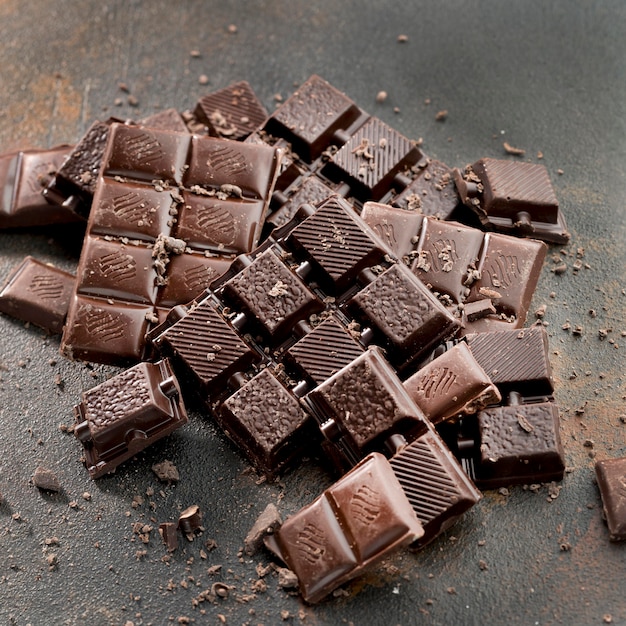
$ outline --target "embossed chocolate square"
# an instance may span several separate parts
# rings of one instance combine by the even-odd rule
[[[163,360],[156,363],[141,363],[111,378],[83,394],[82,401],[74,407],[75,419],[74,433],[84,446],[85,464],[90,475],[94,479],[111,472],[119,465],[163,437],[169,434],[187,422],[187,416],[177,380],[167,360]]]
[[[626,541],[626,458],[613,458],[597,461],[595,465],[596,477],[602,500],[604,514],[608,528],[611,541]]]
[[[114,123],[110,130],[88,225],[86,244],[80,259],[75,297],[70,304],[70,323],[65,328],[61,349],[67,356],[124,365],[142,359],[149,353],[143,337],[154,323],[165,316],[166,309],[189,301],[202,293],[215,278],[226,269],[234,255],[251,251],[257,244],[279,166],[280,154],[274,148],[162,130]]]
[[[368,567],[378,562],[400,547],[411,544],[423,536],[423,529],[417,517],[385,457],[376,453],[367,457],[314,501],[287,519],[277,531],[266,538],[266,544],[298,577],[301,595],[307,603],[317,603],[339,586],[359,575]]]
[[[32,323],[53,333],[58,333],[62,332],[71,296],[74,289],[75,277],[64,271],[28,256],[17,266],[13,269],[0,290],[0,312],[4,313],[26,322]]]

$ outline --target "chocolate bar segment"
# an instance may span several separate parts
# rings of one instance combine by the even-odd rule
[[[194,111],[196,119],[207,127],[208,133],[212,136],[241,141],[261,125],[267,116],[267,112],[247,81],[240,81],[217,91],[204,96],[199,99]]]
[[[138,121],[138,125],[161,130],[180,132],[188,132],[188,129],[183,118],[176,108],[171,108],[157,112]]]
[[[423,535],[423,529],[384,456],[372,453],[313,502],[286,520],[276,533],[265,540],[268,547],[283,560],[298,578],[302,596],[307,603],[319,602],[334,589],[360,574],[367,568],[399,548],[415,541]]]
[[[424,536],[415,542],[413,547],[421,548],[454,524],[460,516],[480,500],[482,496],[433,428],[429,430],[407,446],[405,440],[389,461],[393,471],[424,529]]]
[[[545,328],[539,325],[535,325],[528,328],[471,334],[466,335],[465,339],[474,357],[503,395],[515,390],[525,396],[551,395],[554,388],[548,350],[548,337]]]
[[[404,381],[403,385],[411,397],[433,424],[461,414],[473,414],[491,404],[497,404],[501,399],[500,392],[473,356],[467,344],[459,343],[436,358]]]
[[[141,363],[117,375],[83,394],[82,402],[75,407],[75,434],[84,446],[85,464],[91,477],[95,479],[113,470],[123,462],[187,422],[187,416],[180,394],[178,383],[167,360],[156,363]]]
[[[626,541],[626,458],[614,458],[597,461],[595,465],[595,471],[603,505],[603,511],[608,526],[610,541]]]
[[[310,418],[300,406],[298,398],[280,381],[269,367],[262,370],[231,395],[220,405],[215,414],[217,420],[228,434],[246,453],[254,465],[267,476],[274,476],[303,455],[312,451],[315,435]]]
[[[524,162],[483,158],[470,166],[462,173],[458,170],[454,171],[455,182],[463,203],[476,214],[484,226],[497,231],[536,238],[555,243],[567,243],[570,237],[546,168],[542,165]]]
[[[61,333],[74,287],[75,277],[66,272],[28,256],[17,266],[13,269],[0,290],[0,311],[18,319],[32,323],[53,333]]]
[[[404,264],[396,263],[356,294],[348,303],[348,307],[364,325],[368,326],[375,332],[375,342],[387,349],[388,358],[394,366],[401,369],[409,363],[417,361],[436,345],[452,337],[458,332],[460,324],[412,272]]]
[[[51,225],[79,221],[78,216],[68,208],[49,204],[42,193],[71,150],[71,146],[62,145],[48,150],[28,150],[0,155],[0,228],[12,228]]]

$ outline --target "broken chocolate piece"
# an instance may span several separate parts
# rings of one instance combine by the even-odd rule
[[[264,539],[266,535],[274,533],[282,524],[282,520],[278,510],[275,504],[269,503],[256,520],[253,526],[244,539],[244,550],[247,555],[254,555],[263,545]]]
[[[609,531],[610,541],[626,541],[626,458],[615,458],[597,461],[595,465],[596,477],[602,500],[604,513]]]
[[[39,489],[44,491],[57,492],[61,491],[61,486],[57,475],[49,469],[38,466],[35,471],[32,478],[33,484]]]
[[[174,552],[178,547],[178,541],[177,524],[170,522],[166,522],[159,525],[159,533],[163,541],[166,546],[168,552]]]
[[[178,527],[186,536],[193,536],[194,533],[202,528],[202,513],[198,505],[191,505],[181,512],[178,521]]]

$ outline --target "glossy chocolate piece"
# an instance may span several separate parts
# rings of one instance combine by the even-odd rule
[[[480,412],[476,418],[476,438],[472,457],[467,467],[471,477],[479,488],[497,488],[517,484],[527,484],[562,480],[564,473],[564,456],[559,433],[559,410],[557,405],[551,402],[544,402],[521,404],[518,394],[510,393],[507,406],[493,407]]]
[[[309,163],[315,160],[331,145],[342,145],[348,138],[347,129],[362,116],[362,112],[351,99],[317,75],[313,75],[292,94],[270,117],[264,127],[268,133],[284,138],[291,143],[294,151]]]
[[[360,200],[380,200],[393,186],[404,187],[409,179],[407,171],[420,160],[423,156],[417,145],[377,118],[371,116],[333,156],[324,171],[331,179],[349,184],[353,194]],[[395,179],[398,175],[402,176],[396,183]]]
[[[287,239],[286,245],[293,250],[298,258],[309,262],[315,276],[308,276],[307,280],[315,279],[329,294],[340,295],[353,286],[360,272],[384,261],[392,252],[378,236],[356,213],[350,204],[340,196],[332,196],[320,205],[315,212],[292,230]]]
[[[199,99],[194,111],[195,118],[207,127],[208,133],[212,136],[241,141],[261,125],[267,116],[267,111],[252,89],[249,83],[245,81],[240,81],[217,91],[204,96]]]
[[[216,419],[227,433],[246,454],[253,464],[267,476],[273,476],[311,451],[315,433],[310,418],[300,405],[298,398],[281,382],[276,374],[268,367],[246,382],[220,405],[215,414]]]
[[[402,438],[395,440],[399,445],[389,462],[393,471],[424,529],[424,536],[414,543],[412,547],[421,548],[453,525],[459,517],[481,499],[481,495],[453,455],[433,429],[429,429],[426,433],[408,445]]]
[[[567,243],[570,237],[546,168],[540,164],[484,158],[469,166],[462,173],[458,170],[454,171],[455,182],[463,203],[475,213],[485,227],[501,232],[536,238],[555,243]]]
[[[367,568],[401,547],[413,543],[423,536],[424,531],[384,455],[374,453],[361,462],[314,501],[286,520],[277,532],[266,539],[266,544],[298,577],[301,594],[307,603],[319,602],[334,589],[360,574]]]
[[[453,178],[451,169],[442,162],[432,159],[425,159],[412,168],[417,171],[417,177],[413,179],[405,189],[393,199],[392,205],[411,211],[415,211],[425,216],[430,216],[440,219],[449,219],[460,202]]]
[[[427,428],[426,419],[421,410],[411,399],[393,369],[384,358],[379,348],[372,347],[306,395],[304,401],[314,414],[326,439],[331,442],[348,462],[353,465],[370,451],[383,449],[385,440],[395,433],[417,435]]]
[[[525,396],[551,395],[554,387],[548,349],[548,337],[545,328],[539,325],[535,325],[528,328],[471,334],[464,337],[474,357],[504,396],[511,391],[517,391]]]
[[[46,187],[71,150],[72,146],[63,145],[47,150],[28,150],[0,155],[0,228],[17,228],[58,224],[73,222],[79,219],[75,213],[67,208],[50,204],[44,197],[43,191]]]
[[[602,500],[604,514],[608,528],[610,540],[616,542],[626,540],[626,499],[625,495],[626,487],[626,458],[614,458],[597,461],[595,465],[596,477]]]
[[[460,324],[414,274],[404,264],[396,263],[377,277],[350,300],[348,307],[363,324],[368,326],[374,331],[375,343],[387,349],[387,355],[390,362],[400,369],[412,362],[417,361],[436,345],[454,336],[460,328]]]
[[[95,479],[114,470],[117,466],[187,422],[187,417],[176,378],[166,359],[156,363],[141,363],[117,375],[83,394],[82,401],[74,408],[75,418],[74,433],[84,446],[85,465],[91,477]]]
[[[112,124],[77,274],[76,295],[70,306],[71,323],[66,326],[61,348],[64,353],[75,358],[118,364],[133,363],[149,355],[144,336],[154,323],[164,317],[167,309],[187,302],[199,295],[229,266],[234,255],[248,252],[256,246],[278,168],[279,155],[273,148],[130,125]]]
[[[485,237],[482,256],[478,269],[480,277],[472,283],[467,300],[473,301],[485,298],[491,299],[498,315],[481,318],[467,327],[468,332],[483,332],[508,328],[520,328],[524,325],[531,300],[541,273],[541,269],[547,252],[547,247],[543,242],[527,239],[521,239],[489,232]]]
[[[459,343],[439,356],[405,380],[403,384],[410,396],[430,420],[434,424],[462,414],[473,414],[491,404],[497,404],[501,399],[500,392],[476,360],[466,343]]]
[[[74,289],[75,277],[66,272],[28,256],[17,266],[13,269],[0,290],[0,312],[4,313],[26,322],[32,323],[53,333],[61,333],[68,309],[70,299]]]
[[[176,108],[171,108],[157,112],[138,121],[138,125],[161,130],[180,132],[188,132],[188,129],[183,118]]]
[[[113,118],[104,122],[95,121],[85,133],[67,156],[51,181],[43,192],[46,198],[50,203],[60,205],[75,212],[84,219],[88,217],[96,186],[103,156]]]

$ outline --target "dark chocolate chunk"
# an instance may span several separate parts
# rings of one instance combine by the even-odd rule
[[[326,439],[332,443],[349,463],[354,464],[370,451],[383,449],[385,440],[394,434],[420,434],[427,426],[425,416],[411,399],[394,371],[384,358],[379,348],[372,347],[306,395],[304,400],[315,416]]]
[[[382,455],[374,453],[366,458],[313,502],[286,520],[278,531],[266,539],[266,545],[285,562],[298,578],[301,593],[306,602],[313,603],[320,601],[335,588],[360,574],[367,568],[387,556],[394,550],[414,542],[423,536],[423,529],[387,460]]]
[[[610,541],[626,541],[626,458],[614,458],[597,461],[595,465],[596,477],[602,500],[604,513],[608,527]]]
[[[260,126],[267,116],[267,112],[247,81],[240,81],[210,94],[204,96],[199,99],[194,112],[196,119],[206,126],[210,135],[240,141],[244,139],[251,133]]]
[[[181,512],[178,521],[178,527],[182,532],[188,536],[192,536],[197,531],[201,529],[202,513],[198,505],[191,505]]]
[[[454,172],[455,182],[462,200],[479,218],[482,224],[488,228],[502,232],[532,237],[555,243],[567,243],[570,237],[546,168],[540,164],[485,158],[467,167],[463,173],[458,170]]]
[[[52,266],[43,263],[29,256],[24,259],[21,264],[14,268],[0,291],[0,311],[24,321],[32,323],[53,333],[61,333],[68,309],[70,299],[74,288],[75,278],[70,274]]]
[[[270,368],[265,368],[225,400],[215,412],[215,417],[230,437],[244,450],[251,461],[267,476],[273,476],[302,456],[307,450],[311,450],[314,432],[308,416],[301,407],[295,395],[282,384]]]
[[[51,204],[44,199],[43,191],[71,150],[71,146],[62,145],[48,150],[28,150],[0,155],[0,228],[10,228],[53,225],[77,221],[79,217],[68,208]]]
[[[411,397],[433,424],[461,414],[473,414],[491,404],[497,404],[501,399],[500,393],[483,369],[478,363],[465,343],[459,343],[433,360],[404,381],[403,385]]]
[[[398,368],[404,367],[407,363],[416,361],[436,345],[452,337],[458,332],[460,324],[412,272],[401,263],[396,263],[356,294],[349,302],[349,307],[362,322],[373,330],[378,344],[386,348],[389,360]]]
[[[479,501],[482,496],[441,439],[434,430],[430,429],[425,433],[407,446],[405,441],[390,460],[390,464],[393,471],[424,529],[424,536],[415,543],[414,547],[422,547],[453,525],[461,515]]]
[[[168,108],[170,109],[163,110],[141,119],[138,123],[139,125],[156,129],[179,132],[188,132],[188,129],[180,113],[174,108]]]
[[[33,484],[39,489],[44,491],[57,492],[61,491],[61,484],[56,474],[52,471],[50,469],[39,466],[35,471],[32,478]]]
[[[562,480],[564,472],[564,456],[559,433],[559,412],[557,404],[545,402],[526,404],[514,404],[520,400],[513,393],[509,395],[509,405],[490,408],[477,414],[477,436],[473,458],[468,467],[470,475],[479,488],[493,488],[504,487],[514,484],[526,484]]]
[[[265,536],[274,533],[282,524],[282,520],[279,512],[275,504],[269,503],[254,523],[253,527],[249,531],[244,540],[244,549],[246,554],[251,556],[257,552],[263,545]]]
[[[474,357],[504,396],[511,391],[517,391],[525,396],[551,395],[554,389],[548,350],[548,337],[545,328],[539,324],[528,328],[482,333],[470,334],[466,336],[466,341]]]
[[[113,470],[120,464],[163,437],[169,434],[187,422],[187,415],[181,397],[178,383],[167,359],[154,363],[141,363],[117,375],[83,394],[82,401],[74,407],[75,419],[74,433],[84,446],[85,464],[91,477],[95,479]]]
[[[166,522],[159,525],[159,533],[166,547],[168,552],[174,552],[178,547],[178,539],[177,524],[170,522]]]

